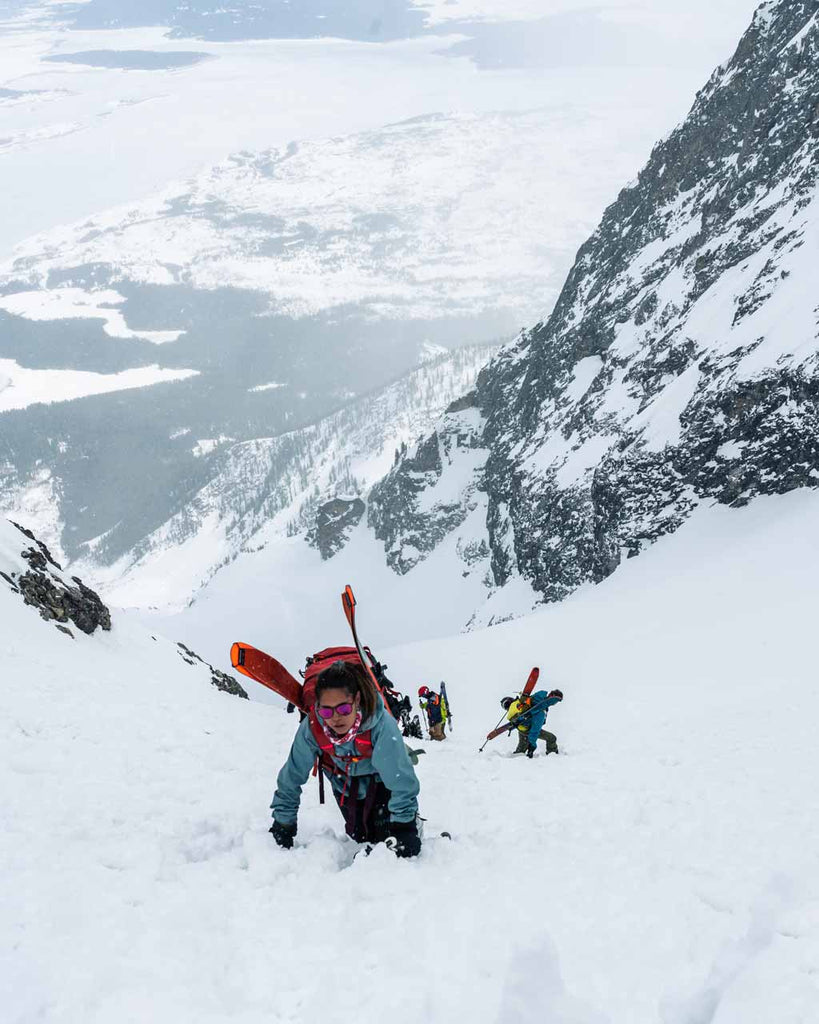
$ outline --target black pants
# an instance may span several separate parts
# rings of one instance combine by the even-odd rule
[[[345,831],[355,842],[381,843],[389,836],[389,812],[388,805],[391,793],[379,778],[372,776],[365,797],[358,798],[358,779],[354,777],[342,804],[341,795],[333,791],[345,821]]]

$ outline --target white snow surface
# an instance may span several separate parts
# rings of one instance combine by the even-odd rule
[[[280,708],[238,700],[210,688],[206,672],[185,666],[170,643],[120,613],[111,633],[70,640],[43,621],[0,581],[0,753],[4,828],[0,841],[0,995],[7,1024],[256,1022],[391,1018],[393,1024],[469,1020],[477,1024],[547,1020],[552,1024],[811,1024],[819,1004],[819,820],[816,790],[815,581],[819,572],[819,493],[800,491],[755,501],[745,509],[701,508],[683,527],[604,581],[534,615],[493,629],[386,650],[372,619],[380,594],[364,585],[358,588],[360,627],[403,689],[447,679],[456,728],[444,744],[427,744],[418,769],[428,837],[448,828],[454,839],[427,842],[417,861],[398,862],[385,849],[355,860],[335,806],[318,807],[315,782],[308,783],[295,850],[278,850],[267,833],[269,800],[296,724]],[[506,737],[476,750],[500,714],[499,697],[521,685],[533,663],[541,666],[541,685],[566,693],[546,723],[560,738],[559,756],[513,757]],[[306,647],[346,641],[346,629],[335,591],[292,594],[295,628]],[[20,534],[1,523],[0,557],[3,569],[19,569]],[[310,611],[333,607],[336,627],[313,637]],[[289,581],[257,580],[258,600],[288,589]],[[271,614],[264,646],[279,654],[276,617]],[[235,637],[226,629],[213,639],[226,646]]]
[[[180,380],[197,375],[199,371],[188,369],[174,370],[160,367],[156,364],[107,374],[95,372],[60,369],[32,369],[20,366],[15,360],[0,358],[0,412],[25,408],[36,403],[51,403],[134,388],[148,387],[158,383]]]

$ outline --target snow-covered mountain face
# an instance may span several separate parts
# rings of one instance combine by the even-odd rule
[[[211,479],[176,513],[119,558],[105,536],[87,547],[76,564],[78,570],[95,577],[114,604],[173,607],[181,606],[243,548],[253,551],[297,533],[304,534],[326,559],[340,549],[364,512],[361,499],[418,436],[428,430],[455,397],[473,386],[478,372],[495,349],[484,346],[468,346],[450,353],[433,354],[414,372],[378,392],[370,393],[315,424],[271,438],[265,438],[224,446],[211,455]]]
[[[772,0],[761,5],[732,59],[713,74],[684,123],[656,147],[638,179],[623,190],[581,250],[551,316],[506,348],[480,376],[474,394],[374,490],[369,516],[397,571],[410,570],[480,500],[487,506],[483,551],[491,585],[532,587],[534,600],[559,600],[585,581],[599,581],[658,537],[676,529],[702,501],[742,505],[758,494],[782,492],[819,482],[819,313],[816,268],[819,264],[819,5],[813,0]]]

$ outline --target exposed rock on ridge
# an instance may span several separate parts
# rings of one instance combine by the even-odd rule
[[[365,508],[364,502],[359,498],[350,498],[336,497],[324,503],[317,509],[315,522],[306,535],[308,542],[317,548],[325,560],[330,558],[345,546],[352,529],[359,524],[364,514]]]
[[[362,498],[393,462],[395,449],[430,428],[455,396],[472,387],[482,365],[497,348],[493,346],[468,346],[432,359],[388,387],[367,395],[311,426],[282,435],[229,445],[219,456],[216,475],[185,508],[133,549],[128,559],[109,566],[99,565],[101,546],[94,547],[85,564],[115,604],[117,591],[128,594],[126,603],[133,604],[136,589],[143,604],[183,603],[242,549],[263,546],[269,537],[317,530],[318,509],[335,499]],[[166,555],[173,550],[184,556],[175,560],[185,566],[169,581],[163,567]],[[328,545],[338,551],[348,531],[343,528]]]
[[[461,528],[469,515],[479,509],[485,518],[486,497],[478,492],[478,483],[486,461],[487,451],[482,447],[483,419],[476,405],[474,392],[451,404],[434,432],[405,453],[396,469],[374,487],[370,495],[368,521],[377,538],[384,541],[388,563],[393,570],[401,574],[410,570],[454,530]],[[479,539],[477,546],[466,540],[459,551],[466,567],[471,567],[489,552]]]
[[[180,656],[189,665],[194,666],[201,665],[210,671],[211,679],[211,684],[223,692],[245,699],[249,699],[247,693],[234,677],[213,667],[183,643],[178,641],[177,646]]]
[[[91,635],[98,626],[107,631],[111,629],[110,612],[95,592],[83,584],[82,580],[76,576],[71,577],[71,584],[66,580],[61,567],[52,557],[49,549],[28,530],[13,521],[13,526],[32,542],[32,546],[23,549],[19,555],[31,567],[26,571],[0,572],[11,589],[20,594],[25,604],[35,607],[43,619],[54,622],[61,631],[73,637],[67,624],[71,623],[82,632]]]

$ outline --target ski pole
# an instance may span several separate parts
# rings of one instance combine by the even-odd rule
[[[501,725],[506,717],[506,713],[504,713],[500,719],[497,724],[491,732],[495,732]],[[489,741],[489,737],[487,737],[483,744],[479,749],[479,752],[481,752]]]

